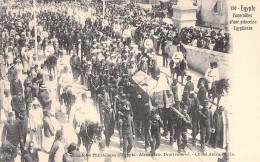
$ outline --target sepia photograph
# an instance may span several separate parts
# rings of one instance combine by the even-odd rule
[[[230,118],[236,115],[230,101],[230,95],[232,88],[231,75],[233,52],[233,36],[231,30],[239,32],[254,30],[249,24],[257,24],[253,19],[256,8],[239,5],[230,7],[226,0],[0,0],[0,162],[96,162],[151,161],[228,162],[236,155],[231,149]],[[234,11],[244,11],[243,15]],[[232,9],[234,13],[230,14]]]

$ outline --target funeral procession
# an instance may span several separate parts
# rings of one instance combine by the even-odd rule
[[[233,155],[229,146],[229,117],[231,113],[228,99],[230,86],[228,72],[230,68],[228,61],[230,54],[231,38],[227,25],[226,0],[70,0],[0,0],[0,162],[90,162],[161,161],[228,162]]]

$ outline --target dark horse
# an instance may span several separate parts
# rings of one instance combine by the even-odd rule
[[[48,56],[44,62],[44,66],[48,68],[47,69],[50,75],[52,75],[52,71],[53,71],[53,75],[54,77],[56,76],[57,62],[58,59],[57,56],[53,55],[49,55],[51,56]]]
[[[179,63],[180,64],[176,64],[173,60],[171,60],[169,65],[170,67],[171,72],[173,80],[174,78],[175,73],[177,74],[177,78],[176,78],[178,82],[178,77],[181,76],[182,78],[181,82],[183,83],[184,75],[185,77],[188,68],[187,65],[186,61],[184,61],[184,60]],[[175,68],[174,66],[175,64]]]
[[[102,129],[100,125],[96,122],[92,122],[92,121],[87,120],[81,124],[80,131],[80,137],[84,146],[85,146],[87,154],[87,160],[90,154],[92,144],[98,140],[99,141],[101,141],[102,135]]]
[[[222,96],[224,96],[225,93],[228,93],[229,89],[229,84],[228,79],[222,79],[218,81],[216,81],[212,83],[212,87],[209,87],[209,83],[207,79],[203,77],[199,79],[197,86],[198,89],[202,82],[204,83],[205,87],[208,91],[208,96],[211,97],[212,97],[212,102],[214,102],[214,99],[217,98],[217,107],[219,106],[219,102]]]
[[[72,92],[72,91],[71,87],[67,87],[69,86],[65,87],[64,86],[63,92],[61,96],[61,101],[63,101],[65,105],[68,116],[68,118],[69,120],[71,108],[75,102],[76,101],[76,97]]]

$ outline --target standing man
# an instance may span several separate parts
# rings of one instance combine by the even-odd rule
[[[106,106],[106,109],[104,109],[104,125],[105,131],[104,131],[106,143],[106,146],[109,147],[111,139],[110,141],[110,139],[113,134],[114,134],[115,120],[115,113],[113,109],[109,106]]]
[[[195,92],[194,94],[194,91],[191,91],[190,93],[191,103],[191,107],[190,114],[192,125],[192,133],[193,141],[193,145],[196,146],[196,136],[198,135],[200,126],[199,125],[199,111],[198,113],[200,104],[198,97],[197,99]]]
[[[28,130],[28,117],[26,116],[26,112],[25,110],[20,112],[19,111],[18,118],[18,133],[19,139],[21,150],[22,154],[25,149],[26,139],[26,138]]]
[[[122,127],[120,134],[122,134],[123,140],[123,154],[125,158],[126,158],[129,153],[130,153],[133,146],[134,139],[135,135],[135,131],[134,124],[131,114],[130,108],[125,102],[122,104],[123,108],[119,113],[123,116],[122,117],[119,122],[121,123],[121,127]]]
[[[16,120],[18,118],[18,114],[22,111],[26,111],[25,104],[25,100],[22,94],[22,92],[19,92],[18,94],[12,97],[11,103],[12,109],[15,113]]]
[[[201,106],[203,106],[205,103],[206,98],[207,100],[207,90],[205,86],[205,83],[203,82],[202,81],[200,85],[198,85],[199,87],[198,86],[199,90],[197,94],[197,96],[199,100]]]
[[[19,138],[17,128],[18,130],[18,125],[16,121],[15,120],[14,114],[11,112],[9,112],[8,115],[9,120],[5,123],[4,124],[3,130],[2,133],[2,144],[4,141],[8,141],[13,145],[16,149],[19,143]]]
[[[77,55],[76,54],[74,51],[73,54],[70,59],[70,63],[73,76],[75,82],[76,80],[77,82],[78,77],[81,72],[80,73],[80,69],[79,67],[81,63],[80,61],[80,57]]]
[[[18,73],[17,75],[12,76],[14,77],[12,81],[10,83],[10,88],[11,94],[12,96],[16,95],[21,92],[22,94],[23,92],[23,87],[21,81],[18,77]]]
[[[191,80],[192,78],[189,74],[186,79],[187,81],[187,82],[184,88],[184,91],[187,91],[189,93],[192,91],[194,91],[194,84]]]
[[[24,90],[25,102],[26,106],[27,116],[29,116],[29,111],[31,106],[32,98],[32,84],[31,80],[27,79],[29,80],[25,80],[24,85]]]
[[[211,134],[211,129],[210,129],[211,127],[210,114],[208,101],[207,100],[203,106],[203,108],[199,111],[200,115],[200,132],[201,144],[201,148],[202,152],[205,152],[205,146],[208,142],[210,138]]]
[[[188,112],[188,107],[186,104],[182,110],[183,116],[179,117],[179,119],[177,121],[177,140],[178,148],[178,152],[181,153],[181,151],[186,152],[186,148],[188,140],[187,133],[188,135],[187,130],[188,128],[191,123],[190,118],[187,112]]]
[[[50,110],[51,106],[51,101],[49,97],[49,93],[47,89],[46,85],[41,85],[40,89],[39,90],[38,99],[44,111],[44,109],[46,109]]]
[[[151,153],[154,154],[155,154],[155,151],[159,148],[161,141],[161,134],[160,130],[163,126],[163,124],[162,120],[161,120],[158,112],[154,111],[152,111],[152,116],[150,126],[151,142]]]
[[[39,103],[36,98],[32,103],[32,110],[30,110],[29,115],[29,124],[31,132],[30,133],[30,138],[32,142],[34,136],[35,136],[37,144],[37,148],[40,149],[42,149],[43,139],[43,131],[42,133],[43,127],[43,112],[41,108],[40,107],[40,103]]]

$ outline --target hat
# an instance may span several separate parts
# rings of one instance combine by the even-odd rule
[[[76,147],[76,143],[72,142],[69,146],[68,148],[68,152],[70,152],[76,150],[77,146]]]
[[[192,77],[189,75],[187,76],[187,80],[191,80]]]
[[[13,112],[9,112],[8,115],[9,119],[10,118],[14,116]]]
[[[219,109],[220,111],[224,111],[224,106],[220,106]]]
[[[140,93],[138,96],[137,94],[137,98],[141,98],[141,97]]]
[[[47,87],[46,85],[41,85],[40,90],[44,90],[48,88]]]
[[[17,63],[21,63],[21,60],[19,59],[16,60]]]

